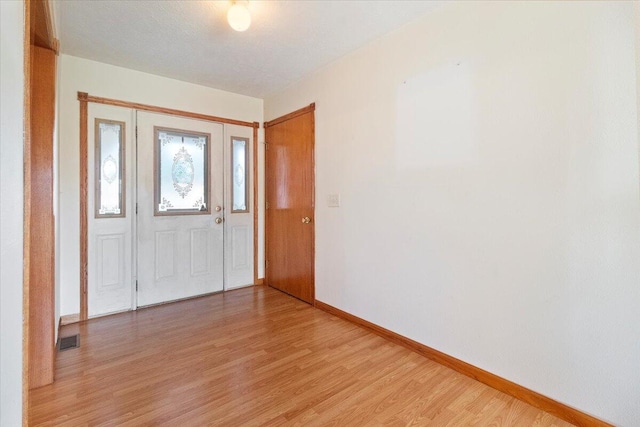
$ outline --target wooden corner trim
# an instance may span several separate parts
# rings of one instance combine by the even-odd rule
[[[264,128],[276,125],[285,121],[292,119],[309,112],[315,111],[315,102],[307,106],[292,112],[268,122],[264,122]]]
[[[587,427],[606,426],[613,427],[612,425],[571,407],[477,367],[389,330],[325,303],[315,299],[315,307],[330,314],[348,321],[366,329],[390,341],[405,347],[425,357],[485,384],[493,388],[525,402],[575,425]]]
[[[254,284],[260,286],[264,285],[264,278],[260,278],[256,280],[255,280]]]

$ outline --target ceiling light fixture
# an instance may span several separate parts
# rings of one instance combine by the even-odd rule
[[[251,16],[249,11],[247,7],[234,1],[230,9],[228,10],[227,17],[229,25],[236,31],[242,32],[248,29],[251,23]]]

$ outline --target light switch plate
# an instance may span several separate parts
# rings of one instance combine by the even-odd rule
[[[340,207],[340,194],[329,194],[327,197],[327,206],[330,207]]]

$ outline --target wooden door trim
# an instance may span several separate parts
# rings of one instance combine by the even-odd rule
[[[88,190],[88,103],[93,103],[127,108],[207,121],[249,127],[253,128],[254,146],[254,237],[254,282],[258,283],[257,274],[257,193],[258,189],[257,164],[257,132],[260,122],[248,122],[156,106],[89,95],[85,92],[78,92],[77,96],[80,106],[80,119],[79,123],[80,131],[79,139],[80,183],[80,306],[79,321],[88,320]]]
[[[232,119],[209,115],[186,111],[138,103],[101,97],[93,96],[82,92],[78,92],[78,98],[80,99],[81,94],[85,95],[87,102],[109,105],[128,108],[145,111],[190,118],[221,123],[230,124],[255,128],[259,127],[259,122],[249,122]]]
[[[273,126],[289,120],[297,117],[307,113],[315,111],[315,103],[311,103],[311,104],[305,107],[299,109],[270,121],[264,123],[264,127],[265,129],[271,126]],[[315,145],[315,131],[314,133],[314,147]]]
[[[30,219],[31,209],[30,205],[31,189],[31,180],[30,167],[27,166],[30,160],[31,134],[31,28],[31,17],[32,13],[30,1],[24,1],[24,11],[23,70],[24,76],[23,131],[24,136],[23,143],[24,184],[23,192],[23,288],[22,331],[23,335],[22,342],[22,427],[28,427],[29,397],[29,367],[30,363],[29,352],[30,324],[29,320],[30,314],[29,306],[30,290]]]
[[[28,2],[32,4],[33,11],[30,15],[30,24],[29,33],[24,33],[30,35],[32,45],[41,47],[53,51],[57,56],[59,51],[59,41],[55,38],[50,1],[46,0],[31,0]]]
[[[54,189],[54,152],[56,55],[52,50],[33,45],[31,49],[31,94],[35,101],[31,103],[31,118],[30,151],[24,166],[29,170],[30,181],[29,222],[30,253],[29,272],[30,276],[29,307],[30,326],[29,339],[30,364],[29,385],[31,389],[53,383],[54,377],[55,355],[55,326],[54,322],[55,294],[55,258]]]
[[[38,352],[32,355],[33,349],[30,342],[33,337],[33,331],[42,330],[55,331],[53,319],[55,301],[51,298],[41,300],[42,296],[50,292],[52,297],[55,284],[55,275],[52,268],[48,278],[43,278],[45,286],[38,289],[38,294],[33,293],[31,277],[40,257],[34,257],[32,253],[34,246],[31,241],[35,236],[31,227],[39,222],[33,220],[33,216],[44,213],[32,207],[33,189],[45,189],[48,183],[35,182],[32,172],[33,162],[41,162],[35,167],[53,168],[52,156],[45,159],[36,158],[33,148],[34,141],[32,127],[35,123],[31,111],[34,107],[32,74],[36,68],[33,64],[35,46],[50,50],[57,56],[59,43],[55,36],[49,0],[30,0],[23,2],[24,21],[23,26],[23,158],[24,171],[23,176],[23,235],[22,330],[23,334],[22,345],[22,426],[28,426],[30,384],[33,379],[29,372],[33,364],[50,365],[50,380],[53,381],[53,368],[55,361],[55,350],[46,348],[47,355],[43,355]],[[53,247],[56,239],[52,232],[46,234],[44,240]],[[31,298],[36,298],[35,302],[41,305],[36,312],[31,303]],[[53,124],[54,118],[52,114],[50,117],[38,117],[38,121],[43,118]],[[55,80],[52,80],[54,103],[56,98],[55,89]],[[50,134],[51,145],[53,141],[53,127]],[[53,176],[51,176],[49,184],[53,185]],[[47,262],[51,262],[52,257],[47,257]],[[54,76],[56,64],[53,60]],[[53,212],[51,209],[50,214],[52,219]],[[52,341],[51,346],[56,346]],[[35,315],[37,319],[31,319]]]
[[[312,295],[310,304],[315,305],[315,227],[315,163],[315,114],[311,114],[311,140],[314,152],[312,157],[314,174],[313,175],[313,195],[312,193],[314,215],[313,215],[312,240],[313,244],[311,249],[312,253],[312,269],[311,274],[313,282],[312,285]],[[312,103],[307,106],[264,123],[265,130],[269,127],[271,127],[306,114],[315,112],[315,103]],[[267,251],[269,246],[267,224],[268,211],[265,206],[265,261],[270,258]],[[267,263],[265,262],[265,271],[263,283],[269,286],[269,281]],[[265,182],[268,175],[269,165],[267,159],[266,151],[265,153]],[[265,204],[268,199],[265,185]],[[265,141],[265,150],[268,148],[268,141]]]
[[[88,285],[88,101],[88,94],[79,92],[78,96],[80,112],[79,134],[80,138],[79,156],[80,166],[80,244],[80,321],[87,320],[88,316],[88,303],[87,299]]]
[[[258,271],[258,190],[259,181],[258,178],[258,133],[259,123],[254,121],[253,126],[253,145],[252,149],[253,155],[253,163],[252,167],[253,171],[253,228],[253,246],[254,250],[253,263],[253,282],[255,285],[259,284]]]

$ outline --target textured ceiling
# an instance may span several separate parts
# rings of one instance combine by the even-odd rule
[[[62,53],[260,98],[280,90],[326,64],[436,7],[437,2],[420,1],[248,1],[252,17],[252,26],[244,34],[233,31],[225,20],[230,1],[157,0],[153,1],[67,0],[54,0]]]

